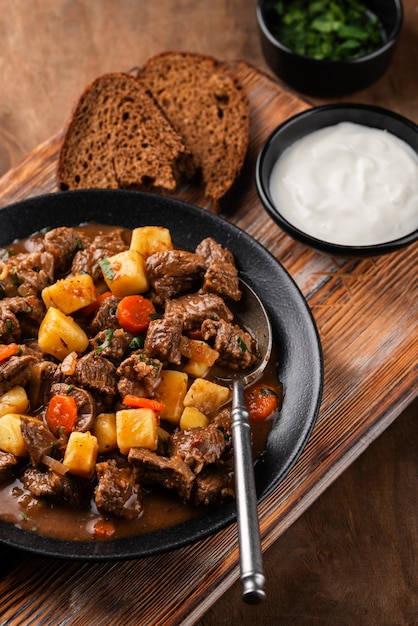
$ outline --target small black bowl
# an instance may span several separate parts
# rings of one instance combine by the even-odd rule
[[[343,122],[351,122],[369,127],[387,131],[405,142],[418,154],[418,126],[406,118],[389,110],[375,106],[351,103],[353,104],[335,104],[313,107],[288,119],[274,130],[264,144],[258,156],[256,167],[256,184],[258,193],[265,210],[281,229],[296,240],[323,252],[342,257],[353,256],[361,257],[368,256],[376,256],[392,252],[408,245],[418,240],[418,229],[392,241],[370,245],[342,245],[318,239],[297,228],[285,219],[273,201],[270,191],[270,178],[273,167],[283,152],[296,141],[317,130]]]
[[[364,4],[380,21],[383,27],[385,40],[381,46],[371,53],[354,59],[341,61],[325,60],[320,60],[298,54],[283,45],[277,40],[272,31],[272,27],[277,21],[277,15],[273,8],[274,0],[259,0],[256,11],[263,54],[268,64],[275,74],[286,83],[300,92],[320,97],[334,97],[358,91],[377,81],[386,71],[392,59],[396,43],[399,37],[403,21],[403,11],[401,0],[365,0]]]

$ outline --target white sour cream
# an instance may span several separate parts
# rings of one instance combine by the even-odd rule
[[[368,245],[387,242],[411,233],[418,228],[418,156],[407,143],[386,131],[348,122],[343,122],[317,131],[297,141],[285,150],[273,167],[270,182],[270,192],[273,202],[285,219],[298,229],[321,240],[344,245]]]

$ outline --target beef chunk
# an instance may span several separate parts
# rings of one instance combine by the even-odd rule
[[[217,321],[207,319],[202,325],[201,329],[203,338],[208,341],[213,339],[214,343],[214,349],[218,351],[220,355],[217,362],[220,365],[233,370],[248,368],[257,361],[259,357],[257,352],[255,339],[248,333],[238,326],[229,323],[222,320]]]
[[[21,331],[19,322],[15,312],[11,306],[13,300],[24,300],[17,297],[13,298],[8,298],[0,301],[0,341],[7,344],[15,342],[19,343],[21,338]],[[30,309],[28,306],[28,312]]]
[[[137,468],[138,472],[139,480],[142,486],[162,486],[176,491],[183,501],[189,501],[195,476],[190,468],[183,460],[176,458],[169,458],[161,456],[145,448],[131,448],[127,459]]]
[[[143,396],[151,398],[154,396],[155,388],[158,384],[162,367],[162,363],[156,359],[150,358],[143,352],[135,352],[121,363],[117,370],[117,374],[120,378],[117,385],[121,397],[130,394],[142,397]]]
[[[193,253],[181,250],[167,250],[153,254],[147,259],[146,264],[147,273],[154,292],[154,300],[157,305],[163,306],[166,300],[172,297],[188,291],[192,291],[199,287],[206,268],[204,261],[200,256]]]
[[[220,469],[206,468],[196,477],[193,487],[191,499],[195,505],[218,505],[234,496],[234,490],[232,477],[229,473]]]
[[[42,463],[42,457],[45,455],[54,457],[54,454],[57,448],[58,441],[47,427],[42,422],[33,420],[26,417],[21,417],[20,421],[21,425],[21,430],[24,442],[29,454],[32,466],[35,467]]]
[[[200,243],[196,249],[196,254],[200,255],[205,259],[207,266],[204,277],[204,281],[201,290],[204,293],[216,293],[221,296],[229,298],[235,301],[239,301],[241,297],[241,291],[239,285],[238,273],[232,253],[228,250],[224,248],[212,238],[206,238]]]
[[[95,502],[99,511],[105,514],[109,514],[129,520],[137,519],[142,514],[142,509],[140,497],[141,491],[140,486],[136,479],[136,472],[133,467],[118,467],[115,459],[109,460],[96,464],[96,471],[98,480],[98,484],[95,491]]]
[[[11,474],[13,467],[18,463],[16,456],[13,454],[8,452],[0,451],[0,481],[8,478]]]
[[[211,423],[211,426],[216,428],[222,432],[228,447],[231,448],[232,434],[231,407],[226,407],[219,412],[213,419]]]
[[[169,453],[170,457],[180,458],[197,474],[201,472],[204,467],[219,460],[227,447],[227,442],[223,432],[214,425],[211,424],[206,427],[198,427],[177,432],[171,435],[169,442]]]
[[[48,403],[50,396],[50,389],[55,378],[58,366],[53,362],[44,360],[34,364],[31,368],[31,374],[29,388],[29,396],[32,410],[36,411]]]
[[[80,239],[75,229],[68,227],[58,227],[46,232],[44,239],[44,244],[45,250],[53,256],[56,277],[68,272],[71,266],[72,260],[80,245]]]
[[[42,302],[38,298],[32,297],[25,298],[20,296],[14,296],[0,300],[0,337],[2,343],[20,342],[21,338],[33,338],[36,334],[45,313],[45,308]]]
[[[148,329],[144,347],[144,352],[151,357],[156,357],[164,361],[175,364],[181,364],[180,341],[183,328],[183,319],[181,315],[169,313],[171,314],[159,319],[151,320]]]
[[[12,356],[0,364],[0,394],[4,393],[13,387],[17,385],[25,386],[29,382],[31,375],[31,367],[37,361],[36,357],[29,355],[24,355],[20,356]]]
[[[233,320],[233,314],[225,304],[222,298],[215,294],[187,294],[166,302],[165,318],[170,318],[176,315],[181,317],[184,331],[199,328],[205,319],[213,319],[217,320],[222,319],[229,321]]]
[[[77,385],[84,387],[91,391],[95,397],[99,397],[105,404],[110,404],[113,400],[117,392],[116,387],[116,367],[108,360],[101,356],[90,352],[80,358],[77,362],[74,375],[74,379]]]
[[[33,296],[38,296],[42,289],[53,282],[54,276],[54,258],[50,253],[43,251],[36,251],[27,253],[23,252],[8,258],[6,262],[9,271],[6,279],[2,283],[4,293],[8,296],[20,295],[24,297]]]
[[[25,340],[34,339],[38,336],[39,327],[46,313],[46,308],[42,300],[39,298],[33,296],[26,298],[26,302],[30,305],[30,311],[26,312],[22,312],[22,314],[18,316],[21,332],[21,338]]]
[[[195,253],[203,257],[205,261],[207,266],[214,261],[219,261],[224,263],[228,263],[234,265],[234,258],[232,253],[227,249],[222,247],[217,241],[210,237],[208,237],[203,240],[200,243],[196,248]]]
[[[80,273],[87,273],[91,275],[94,281],[98,281],[103,277],[101,268],[98,264],[100,260],[113,255],[127,249],[128,247],[123,237],[123,229],[116,229],[109,233],[103,233],[96,236],[90,244],[84,249],[77,252],[73,260],[71,271],[75,274]]]
[[[111,328],[112,329],[120,328],[116,315],[117,307],[119,299],[114,296],[110,296],[102,301],[91,323],[91,330],[95,333]]]
[[[22,476],[22,482],[25,488],[29,490],[32,495],[39,498],[46,498],[55,501],[65,501],[74,506],[80,506],[82,495],[80,490],[76,481],[66,475],[60,475],[50,470],[42,471],[37,468],[29,467],[24,472]]]
[[[94,352],[111,361],[116,365],[120,363],[124,356],[128,348],[133,336],[121,328],[108,328],[101,331],[90,341],[90,345]]]

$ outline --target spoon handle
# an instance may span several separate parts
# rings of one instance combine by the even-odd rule
[[[234,380],[233,387],[232,412],[232,435],[234,450],[234,466],[237,513],[238,535],[240,555],[240,576],[243,589],[243,600],[250,604],[256,604],[262,602],[265,597],[264,585],[265,579],[263,572],[261,545],[253,464],[251,438],[251,430],[249,422],[249,415],[245,404],[243,384],[241,380]]]

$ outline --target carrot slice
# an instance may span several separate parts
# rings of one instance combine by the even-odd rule
[[[261,384],[245,391],[245,399],[250,418],[255,419],[264,420],[273,414],[279,408],[279,397],[274,389],[265,385]]]
[[[103,539],[109,538],[113,536],[115,532],[115,526],[111,521],[107,520],[98,520],[94,525],[93,534],[97,537]]]
[[[95,314],[104,300],[113,295],[111,291],[106,291],[100,295],[95,301],[81,309],[80,312],[84,317],[89,317]]]
[[[46,413],[46,420],[51,432],[58,435],[62,433],[69,435],[75,428],[77,417],[77,406],[75,400],[72,396],[59,394],[52,397],[48,405]]]
[[[146,330],[153,316],[156,312],[152,302],[148,299],[140,295],[129,295],[131,296],[126,296],[119,302],[116,314],[119,323],[126,331],[134,333],[140,333]]]
[[[20,348],[18,344],[14,343],[9,343],[11,344],[4,344],[0,345],[0,361],[3,361],[12,356],[18,353]]]
[[[136,408],[148,408],[154,410],[155,412],[159,412],[163,411],[165,407],[164,403],[156,400],[138,396],[127,394],[122,401],[123,404]]]

